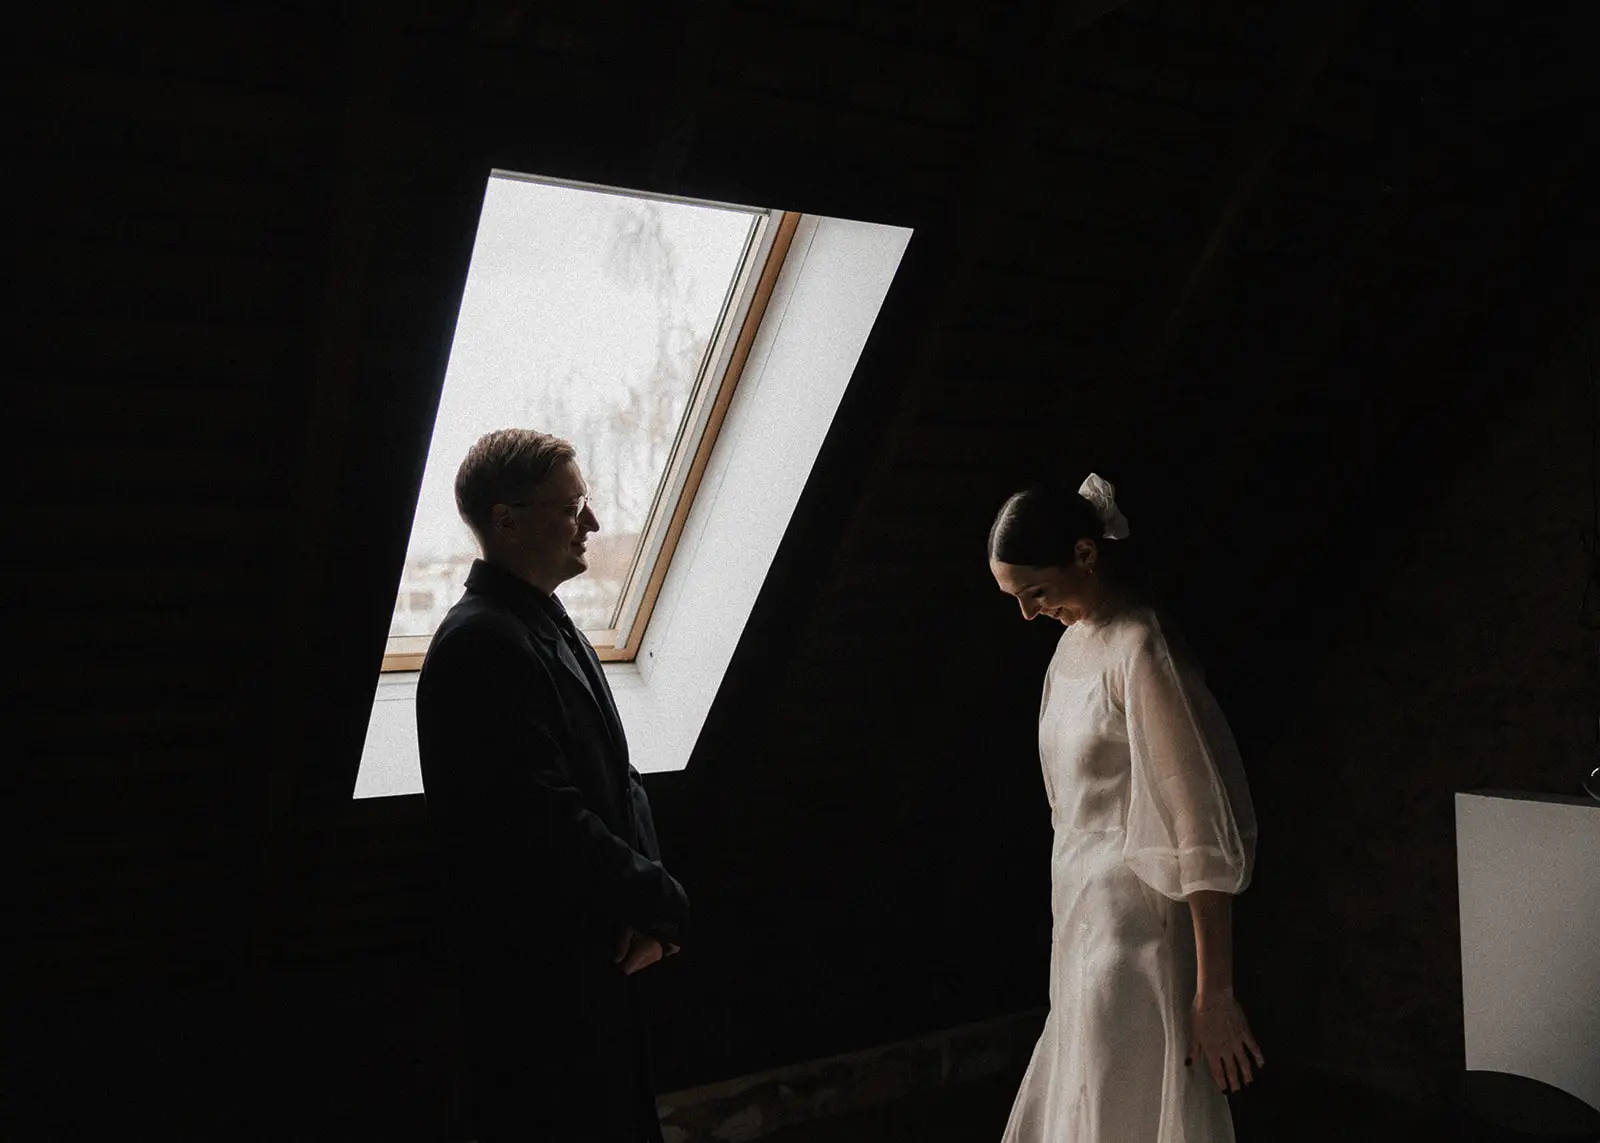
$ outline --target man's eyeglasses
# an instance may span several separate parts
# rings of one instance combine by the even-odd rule
[[[574,521],[578,520],[587,508],[590,500],[590,496],[586,494],[576,501],[558,501],[552,500],[507,502],[507,506],[520,508],[535,506],[555,506],[559,508],[563,515]]]

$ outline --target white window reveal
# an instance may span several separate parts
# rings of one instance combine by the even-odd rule
[[[470,444],[486,431],[515,425],[556,433],[574,443],[603,530],[590,542],[590,571],[557,592],[605,659],[636,767],[645,772],[684,768],[912,232],[901,228],[745,207],[677,200],[495,172],[486,194],[356,789],[356,797],[420,793],[414,710],[416,669],[436,624],[458,599],[477,546],[453,507],[453,475]]]

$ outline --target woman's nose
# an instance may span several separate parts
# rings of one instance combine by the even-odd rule
[[[1024,619],[1030,621],[1038,614],[1038,609],[1027,601],[1023,600],[1019,600],[1019,605]]]

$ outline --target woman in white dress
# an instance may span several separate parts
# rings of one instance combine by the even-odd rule
[[[990,568],[1001,589],[1017,598],[1025,620],[1044,615],[1066,627],[1045,678],[1039,733],[1041,762],[1053,820],[1050,1012],[1006,1125],[1004,1143],[1231,1143],[1234,1137],[1225,1091],[1238,1091],[1265,1062],[1232,987],[1231,900],[1251,879],[1257,829],[1248,788],[1231,731],[1190,654],[1119,570],[1118,544],[1129,532],[1109,484],[1092,473],[1080,489],[1040,487],[1012,496],[1000,510],[989,535]]]

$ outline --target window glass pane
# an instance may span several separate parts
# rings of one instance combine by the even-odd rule
[[[601,529],[588,543],[589,572],[565,584],[558,593],[580,627],[593,630],[609,626],[693,389],[749,244],[757,216],[747,211],[668,202],[498,177],[489,180],[390,631],[390,635],[430,635],[456,600],[478,547],[453,505],[454,474],[471,443],[488,430],[517,426],[552,432],[574,443]]]

